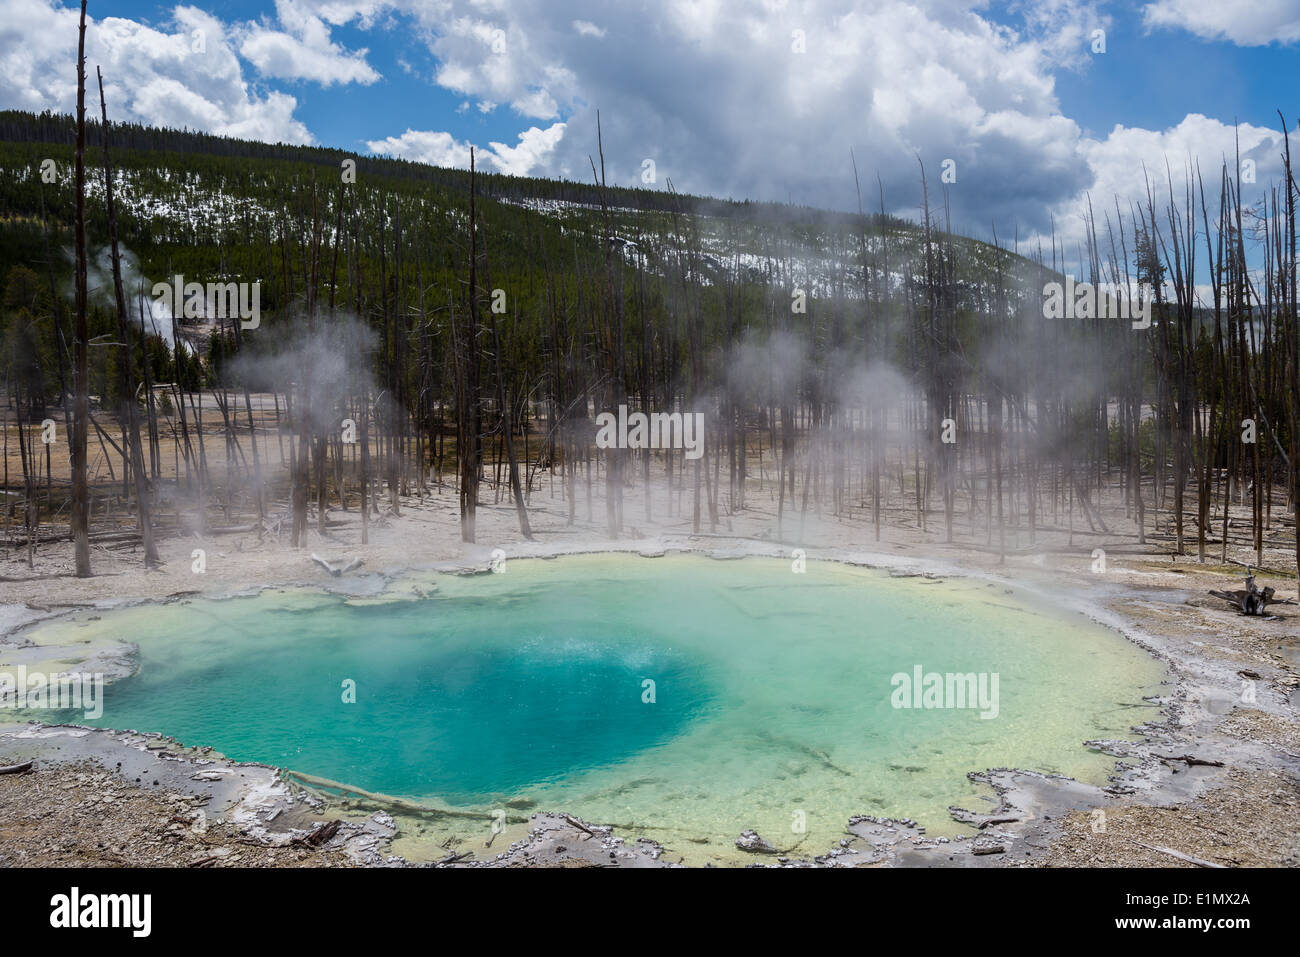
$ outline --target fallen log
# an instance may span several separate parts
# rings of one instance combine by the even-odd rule
[[[61,533],[37,534],[33,536],[18,538],[7,538],[3,544],[7,547],[25,547],[30,543],[37,545],[66,542],[69,535]],[[129,542],[141,540],[141,533],[137,531],[100,532],[89,535],[88,539],[90,543],[95,544]]]
[[[1174,756],[1154,755],[1164,761],[1180,761],[1184,762],[1189,766],[1200,766],[1223,767],[1223,762],[1198,758],[1191,755]]]
[[[26,773],[32,770],[34,761],[26,761],[28,762],[4,766],[0,766],[0,775],[15,774],[19,774]]]
[[[978,826],[980,830],[992,825],[1021,822],[1020,817],[1007,816],[1003,817],[991,817],[981,821]]]
[[[1208,594],[1226,601],[1248,616],[1262,616],[1268,604],[1274,600],[1275,590],[1271,586],[1260,590],[1255,583],[1255,575],[1251,573],[1251,566],[1247,565],[1247,573],[1245,581],[1246,589],[1228,591],[1210,590]]]
[[[1130,838],[1131,843],[1147,849],[1173,857],[1203,868],[1225,869],[1225,865],[1208,861],[1165,847],[1150,845]]]

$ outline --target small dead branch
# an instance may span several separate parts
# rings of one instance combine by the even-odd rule
[[[1205,868],[1224,869],[1225,865],[1208,861],[1165,847],[1151,845],[1129,838],[1130,842],[1138,846]]]
[[[305,836],[293,839],[292,843],[300,845],[319,848],[330,841],[338,833],[342,822],[337,819],[320,826]]]
[[[571,825],[576,828],[583,831],[589,835],[595,836],[595,832],[571,816],[565,814],[564,820]]]

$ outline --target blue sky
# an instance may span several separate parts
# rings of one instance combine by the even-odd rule
[[[1300,44],[1243,47],[1229,42],[1206,39],[1182,30],[1160,29],[1145,33],[1138,5],[1116,4],[1111,7],[1115,24],[1107,33],[1107,54],[1079,73],[1066,71],[1058,76],[1057,90],[1063,112],[1075,119],[1089,134],[1106,135],[1115,123],[1155,129],[1176,125],[1188,111],[1264,126],[1278,126],[1277,109],[1290,107],[1290,114],[1300,114],[1300,101],[1282,102],[1284,95],[1300,91]]]
[[[742,198],[783,199],[842,208],[854,207],[850,149],[868,181],[880,175],[891,211],[913,216],[919,197],[918,156],[933,179],[950,162],[956,180],[944,183],[959,228],[1040,236],[1053,220],[1068,231],[1089,194],[1097,203],[1144,192],[1144,165],[1160,187],[1166,161],[1178,179],[1189,156],[1217,180],[1218,165],[1238,135],[1262,191],[1279,172],[1279,106],[1292,120],[1300,113],[1300,0],[1036,0],[657,0],[653,3],[598,0],[238,0],[177,4],[143,0],[91,0],[87,59],[104,66],[112,113],[120,118],[275,141],[310,142],[446,165],[466,166],[471,143],[486,170],[589,179],[588,155],[595,151],[595,110],[601,110],[610,175],[616,182]],[[71,110],[76,14],[69,0],[0,0],[0,107]],[[176,48],[197,30],[205,37],[201,53]],[[653,182],[641,180],[646,159],[656,163]],[[1098,30],[1105,31],[1105,53],[1091,50]]]
[[[473,111],[456,112],[466,98],[437,85],[433,79],[435,60],[425,44],[397,24],[361,29],[354,23],[333,28],[331,34],[336,43],[349,50],[368,48],[369,60],[382,75],[382,79],[369,85],[351,84],[324,89],[313,81],[277,80],[274,87],[292,92],[299,102],[296,113],[320,144],[367,152],[365,143],[401,131],[417,120],[450,130],[459,138],[484,142],[515,139],[518,120],[504,111],[488,115]],[[92,15],[124,17],[167,31],[176,4],[131,0],[96,3],[92,0],[88,8]],[[227,22],[275,20],[276,12],[273,0],[232,0],[218,4],[200,2],[189,4],[219,16]],[[411,72],[399,65],[400,60],[410,64]]]

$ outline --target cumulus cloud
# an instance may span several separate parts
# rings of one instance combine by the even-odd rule
[[[1174,202],[1181,208],[1189,185],[1198,190],[1198,176],[1205,189],[1208,217],[1213,229],[1217,216],[1221,168],[1238,180],[1244,206],[1249,207],[1262,201],[1271,187],[1282,181],[1284,138],[1281,130],[1248,124],[1232,125],[1194,112],[1166,130],[1152,130],[1116,125],[1105,139],[1083,139],[1079,147],[1095,177],[1086,191],[1057,203],[1053,209],[1058,242],[1063,242],[1067,267],[1082,275],[1076,258],[1085,233],[1085,213],[1090,201],[1101,243],[1108,246],[1106,220],[1117,228],[1116,215],[1122,220],[1128,240],[1132,243],[1131,217],[1144,215],[1149,188],[1161,231],[1167,231],[1166,209],[1172,192]],[[1047,235],[1039,233],[1026,239],[1028,249],[1041,243],[1049,257]],[[1202,230],[1199,197],[1196,201],[1195,229]],[[1290,131],[1293,143],[1300,129]],[[1255,245],[1248,236],[1248,249]],[[1197,257],[1205,251],[1198,245]],[[1242,167],[1238,172],[1238,150]]]
[[[86,44],[88,87],[93,90],[95,66],[102,66],[111,118],[274,142],[314,143],[306,126],[292,116],[298,104],[294,96],[273,90],[258,94],[250,89],[224,23],[195,7],[177,6],[166,29],[156,29],[128,19],[112,17],[87,21]],[[74,112],[76,96],[77,12],[48,0],[0,0],[0,103],[9,108]]]
[[[408,129],[401,135],[367,142],[367,146],[372,153],[392,156],[443,167],[469,168],[471,143],[458,140],[449,133],[442,131],[419,131]],[[544,130],[534,126],[518,135],[518,145],[511,147],[501,142],[490,142],[488,148],[475,148],[476,165],[482,168],[486,165],[498,172],[513,175],[527,175],[548,158],[563,137],[565,125],[561,121]]]
[[[1240,134],[1243,159],[1254,160],[1260,184],[1277,174],[1280,133],[1188,113],[1163,130],[1117,126],[1107,137],[1091,138],[1062,110],[1054,87],[1061,70],[1088,70],[1095,31],[1113,27],[1104,5],[1090,0],[1009,0],[996,20],[980,0],[809,0],[795,5],[768,0],[707,3],[682,0],[620,8],[617,27],[600,27],[606,14],[601,0],[515,0],[504,2],[391,0],[420,22],[440,67],[434,81],[462,95],[506,103],[522,117],[563,121],[564,134],[545,138],[535,126],[508,152],[494,145],[494,157],[515,169],[514,154],[523,150],[531,173],[586,178],[599,108],[610,179],[639,186],[643,159],[655,159],[661,185],[669,177],[680,190],[727,196],[778,199],[842,208],[856,207],[849,150],[868,184],[879,172],[889,211],[916,218],[921,197],[917,159],[925,164],[935,207],[948,203],[957,228],[985,233],[994,220],[1005,235],[1018,228],[1022,239],[1078,229],[1088,195],[1097,203],[1145,196],[1144,162],[1154,188],[1165,190],[1166,158],[1177,180],[1191,157],[1212,177]],[[1160,0],[1145,7],[1148,25],[1176,15],[1190,26],[1222,22],[1238,42],[1264,42],[1287,33],[1300,3],[1262,0],[1245,10],[1223,0]],[[956,182],[940,182],[944,161],[951,160]],[[546,144],[546,151],[529,149],[524,139]]]
[[[1054,91],[1054,72],[1087,61],[1090,30],[1109,23],[1087,0],[1055,0],[1023,5],[1023,25],[1015,31],[984,17],[980,0],[810,0],[796,5],[760,0],[714,3],[671,0],[661,4],[619,6],[617,28],[602,26],[609,9],[599,0],[512,0],[511,4],[459,0],[393,0],[393,8],[416,21],[438,63],[433,81],[463,97],[505,104],[526,120],[563,121],[567,130],[532,172],[585,178],[600,109],[610,180],[639,186],[643,160],[655,159],[662,184],[669,177],[680,190],[848,207],[855,204],[849,149],[869,179],[879,170],[891,211],[914,215],[920,196],[917,155],[936,177],[945,158],[955,161],[960,186],[949,191],[955,222],[987,224],[991,209],[1006,218],[1045,220],[1045,206],[1086,186],[1091,177],[1078,148],[1080,129],[1060,112]]]
[[[544,89],[536,89],[527,94],[516,99],[511,104],[512,109],[525,117],[544,120],[556,117],[559,113],[558,105],[550,94]]]
[[[518,135],[518,146],[510,147],[500,142],[490,142],[492,160],[500,172],[512,175],[526,175],[545,162],[554,151],[564,135],[565,123],[556,123],[544,130],[534,126]]]
[[[1273,43],[1289,44],[1300,40],[1300,2],[1292,0],[1158,0],[1143,7],[1143,19],[1148,28],[1185,29],[1205,39],[1225,39],[1241,46],[1258,46]]]
[[[1062,67],[1076,70],[1084,68],[1091,62],[1094,34],[1100,30],[1103,34],[1111,25],[1111,18],[1100,10],[1094,0],[1012,0],[1008,7],[1023,18],[1025,34],[1052,60]]]
[[[400,158],[442,167],[457,167],[468,168],[470,159],[470,144],[456,139],[446,131],[417,131],[408,128],[401,136],[390,136],[380,140],[368,141],[367,146],[372,153]]]
[[[254,65],[263,76],[294,80],[308,80],[326,86],[356,82],[367,86],[382,78],[366,61],[367,49],[348,53],[331,40],[329,26],[296,0],[275,0],[280,29],[275,29],[265,22],[250,24],[240,29],[239,54]],[[333,10],[335,17],[343,17],[343,11]]]

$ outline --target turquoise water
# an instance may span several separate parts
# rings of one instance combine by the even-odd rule
[[[754,827],[779,846],[817,854],[829,848],[854,812],[915,817],[935,833],[954,832],[947,805],[981,806],[966,771],[1012,765],[1103,781],[1114,760],[1081,747],[1087,738],[1120,737],[1153,714],[1141,696],[1155,692],[1164,672],[1142,651],[1082,617],[1045,608],[980,582],[891,578],[877,571],[812,561],[803,575],[781,560],[716,561],[691,555],[654,559],[604,555],[507,562],[505,574],[411,578],[386,601],[359,601],[302,590],[136,608],[41,627],[33,637],[54,640],[62,629],[105,629],[139,643],[140,672],[106,688],[101,726],[165,732],[189,744],[207,744],[237,759],[262,761],[422,803],[486,812],[503,805],[567,810],[593,820],[636,828],[691,859],[722,858],[740,829]],[[976,709],[896,709],[891,677],[923,671],[998,674],[997,718],[982,719]],[[345,701],[346,682],[355,682],[355,704]]]
[[[430,796],[455,804],[476,803],[586,768],[618,760],[669,739],[708,705],[706,683],[688,673],[688,660],[671,649],[629,636],[615,648],[602,641],[603,626],[565,614],[563,606],[537,595],[526,608],[518,596],[496,601],[470,598],[353,607],[339,600],[259,610],[257,600],[197,604],[188,612],[204,624],[180,642],[139,635],[142,659],[139,675],[107,687],[101,725],[167,732],[183,741],[207,743],[232,756],[258,759],[393,795]],[[648,708],[639,700],[641,674],[654,674],[664,690],[661,706]],[[345,702],[345,681],[355,682],[355,703]]]

